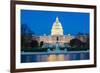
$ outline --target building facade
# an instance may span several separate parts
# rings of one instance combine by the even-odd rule
[[[43,41],[45,43],[52,44],[50,45],[57,43],[61,44],[68,43],[69,43],[71,39],[74,39],[74,36],[69,35],[71,34],[65,35],[63,33],[64,31],[62,26],[60,22],[58,17],[57,16],[55,22],[54,22],[51,30],[51,34],[50,35],[46,35],[40,36],[39,42]]]

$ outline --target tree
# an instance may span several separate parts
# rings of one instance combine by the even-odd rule
[[[32,48],[36,48],[39,47],[39,44],[37,40],[32,40],[30,44],[30,45]]]
[[[74,40],[73,38],[70,42],[71,47],[76,48],[80,48],[82,45],[83,44],[79,39],[75,38]]]
[[[40,43],[40,47],[42,47],[44,43],[42,40]]]
[[[22,24],[21,27],[21,48],[29,48],[31,46],[29,46],[31,39],[32,41],[32,36],[33,32],[31,30],[26,24]]]

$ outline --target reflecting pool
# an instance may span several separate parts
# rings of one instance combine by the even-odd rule
[[[54,53],[56,52],[52,53],[54,52],[50,53],[52,52],[48,53],[50,52],[21,52],[21,61],[22,63],[35,62],[43,62],[56,61],[63,61],[76,60],[88,60],[89,58],[89,51],[72,51],[68,52]]]

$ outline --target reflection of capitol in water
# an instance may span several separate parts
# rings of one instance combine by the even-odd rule
[[[21,56],[22,58],[21,57],[21,62],[47,62],[51,61],[49,62],[54,61],[64,61],[77,60],[85,60],[89,59],[89,51],[81,51],[77,52],[73,52],[61,53],[56,54],[52,53],[54,54],[46,53],[25,53],[23,52]]]
[[[64,61],[64,55],[62,54],[57,55],[53,54],[51,55],[49,55],[47,59],[49,59],[46,61]]]

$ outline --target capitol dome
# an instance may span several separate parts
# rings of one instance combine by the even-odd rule
[[[63,35],[63,29],[61,24],[57,16],[56,19],[56,20],[53,24],[51,31],[51,35]]]

